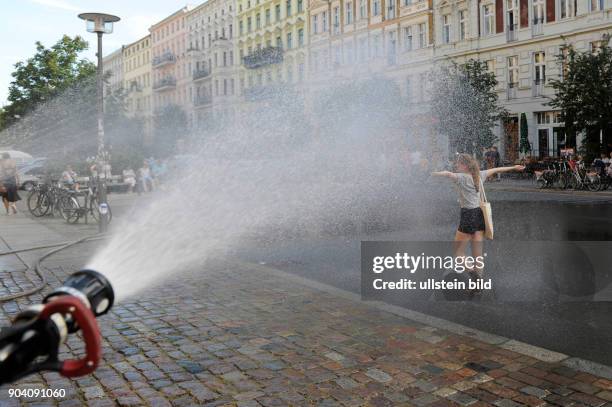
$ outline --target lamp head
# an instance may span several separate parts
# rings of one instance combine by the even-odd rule
[[[86,28],[88,32],[95,33],[102,33],[109,34],[113,32],[113,23],[120,21],[119,17],[113,15],[101,13],[83,13],[78,15],[78,17],[86,21]]]

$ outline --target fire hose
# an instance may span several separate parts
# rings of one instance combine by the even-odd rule
[[[0,330],[0,384],[12,382],[31,374],[42,371],[56,371],[66,377],[77,377],[91,373],[97,368],[101,355],[101,337],[96,318],[108,312],[114,303],[114,291],[108,280],[101,274],[92,270],[82,270],[74,273],[67,278],[61,287],[55,289],[45,296],[41,304],[32,306],[16,315],[11,325]],[[43,289],[48,284],[41,266],[42,261],[53,254],[82,242],[100,239],[104,236],[91,236],[76,241],[0,253],[0,256],[52,247],[57,247],[42,256],[36,261],[34,269],[41,279],[41,284],[32,289],[1,298],[0,302],[32,294]],[[59,347],[66,341],[69,334],[82,332],[86,353],[81,359],[59,361]]]

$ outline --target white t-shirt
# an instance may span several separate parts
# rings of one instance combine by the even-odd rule
[[[458,200],[461,208],[472,209],[480,207],[480,191],[477,191],[474,185],[472,175],[468,173],[455,173],[456,177],[456,181],[455,181],[459,194],[459,198]],[[480,171],[480,179],[483,180],[486,178],[486,171]]]

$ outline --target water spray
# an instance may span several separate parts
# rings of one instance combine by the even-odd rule
[[[108,280],[98,272],[86,269],[74,273],[59,287],[45,297],[42,304],[32,306],[18,314],[13,321],[12,325],[0,330],[0,384],[8,383],[37,372],[46,371],[56,371],[66,378],[78,377],[91,373],[97,368],[101,355],[101,337],[96,318],[108,312],[114,303],[114,291]],[[59,348],[66,340],[68,335],[78,331],[82,331],[86,354],[80,359],[60,361],[58,357]]]

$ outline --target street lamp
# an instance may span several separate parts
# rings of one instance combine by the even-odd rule
[[[97,196],[98,200],[100,217],[99,224],[99,232],[102,233],[106,232],[108,227],[108,207],[106,193],[106,186],[104,181],[106,177],[106,162],[108,158],[104,143],[104,116],[103,71],[102,48],[102,38],[103,34],[109,34],[113,32],[113,23],[117,22],[121,19],[117,16],[101,13],[82,13],[77,16],[86,21],[86,28],[88,32],[97,34],[97,136],[98,146],[97,169]]]

